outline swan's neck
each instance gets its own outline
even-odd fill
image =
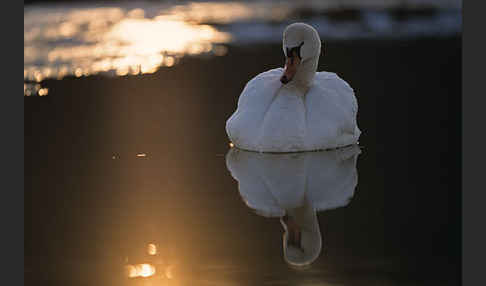
[[[292,81],[296,87],[300,90],[302,90],[305,95],[312,84],[316,71],[317,71],[319,55],[315,56],[316,57],[305,59],[307,60],[302,61]]]

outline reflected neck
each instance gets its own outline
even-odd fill
[[[296,208],[285,210],[287,211],[287,215],[292,221],[297,227],[298,225],[299,230],[305,229],[308,231],[315,231],[316,224],[317,220],[316,212],[307,201],[303,205]]]

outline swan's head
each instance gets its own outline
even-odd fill
[[[310,25],[303,23],[295,23],[286,27],[283,33],[283,49],[286,59],[285,66],[285,70],[281,78],[281,81],[284,85],[292,80],[299,69],[302,62],[313,59],[317,61],[321,51],[321,41],[318,32]]]

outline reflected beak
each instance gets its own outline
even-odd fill
[[[292,80],[295,75],[297,71],[298,66],[299,66],[301,61],[299,57],[295,55],[294,56],[287,58],[286,61],[285,65],[284,72],[280,80],[283,84],[286,84]]]

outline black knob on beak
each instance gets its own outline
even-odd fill
[[[287,84],[289,81],[286,75],[282,75],[282,76],[280,80],[283,84]]]

